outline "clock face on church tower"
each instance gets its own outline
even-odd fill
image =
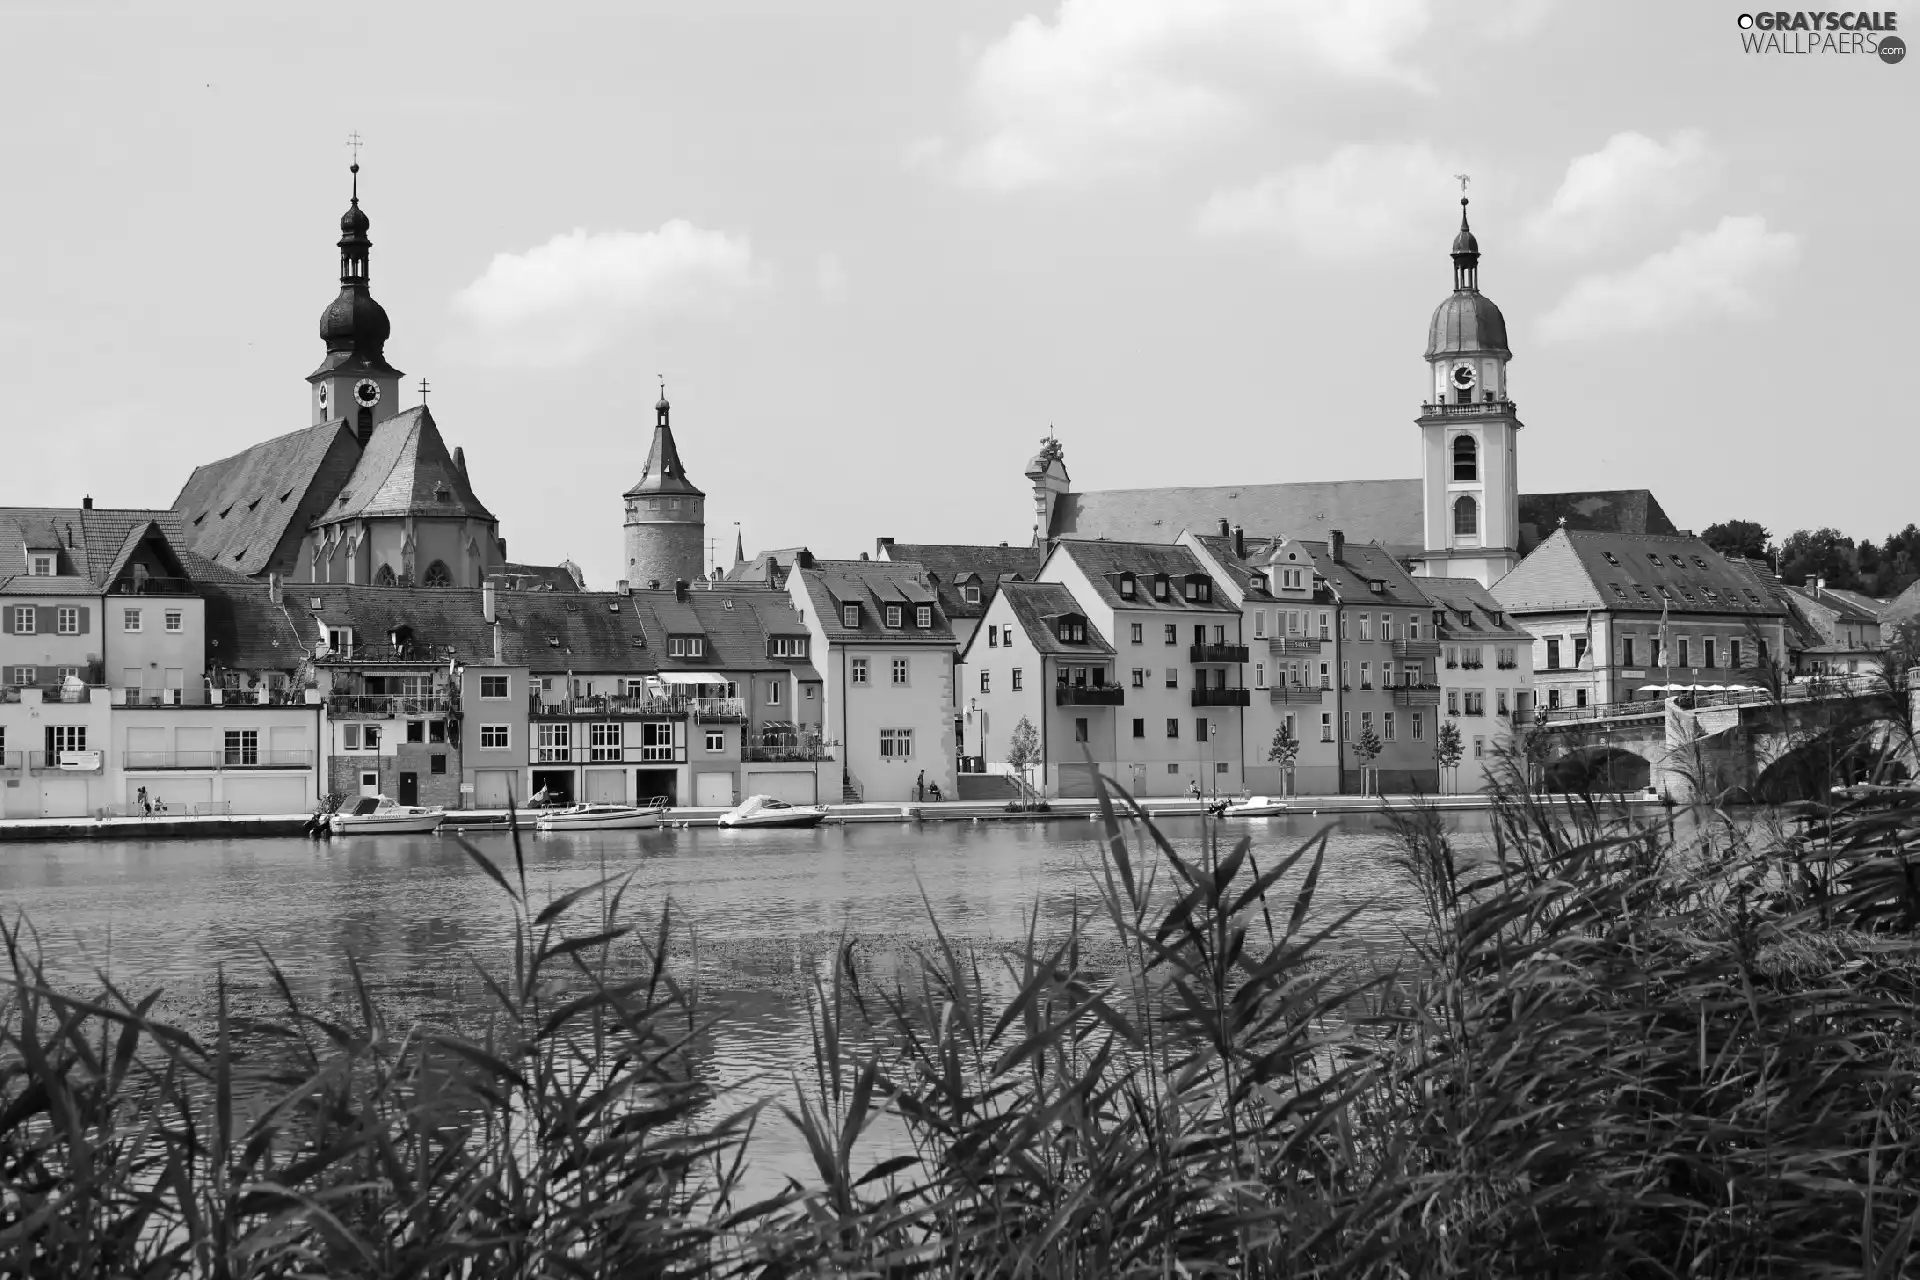
[[[1455,366],[1451,375],[1451,381],[1455,388],[1462,390],[1470,390],[1476,382],[1476,376],[1472,365],[1463,363]]]
[[[379,386],[372,379],[363,379],[354,386],[354,398],[360,406],[370,407],[378,403],[381,394]]]
[[[317,386],[317,401],[319,406],[323,411],[327,408],[330,397],[329,385],[323,382]]]

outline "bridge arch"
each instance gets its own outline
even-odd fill
[[[1596,745],[1574,749],[1548,763],[1543,770],[1543,782],[1546,791],[1578,794],[1598,794],[1646,790],[1650,784],[1651,763],[1643,756],[1618,745]]]

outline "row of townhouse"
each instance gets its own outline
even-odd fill
[[[1035,783],[1051,796],[1085,795],[1089,761],[1138,795],[1353,792],[1358,790],[1433,791],[1441,782],[1436,756],[1444,723],[1455,726],[1462,758],[1453,784],[1476,790],[1532,701],[1532,639],[1478,583],[1464,579],[1414,579],[1383,547],[1349,545],[1337,531],[1326,541],[1254,539],[1223,529],[1218,535],[1184,532],[1175,545],[1060,539],[1030,580],[1002,580],[962,652],[962,717],[968,751],[988,771],[1004,772],[1013,734],[1023,719],[1035,728],[1041,763]],[[1273,757],[1282,732],[1296,744],[1289,773]],[[1378,744],[1365,780],[1354,742]]]

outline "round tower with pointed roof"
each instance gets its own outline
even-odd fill
[[[327,352],[320,366],[308,377],[313,424],[345,419],[353,424],[363,448],[371,436],[373,424],[397,413],[401,372],[387,362],[383,347],[392,330],[386,311],[370,294],[370,220],[359,204],[357,189],[358,163],[351,165],[352,191],[349,207],[340,220],[340,292],[320,316],[319,333]]]
[[[642,477],[623,496],[625,508],[624,537],[626,579],[634,588],[669,587],[678,579],[691,582],[703,577],[705,540],[704,494],[686,478],[670,425],[670,405],[663,389],[656,407],[656,424]]]
[[[1521,424],[1508,391],[1507,367],[1512,358],[1502,311],[1478,289],[1480,247],[1468,221],[1468,199],[1461,197],[1461,224],[1450,248],[1455,289],[1432,313],[1425,358],[1429,366],[1429,396],[1417,421],[1422,434],[1425,552],[1417,568],[1423,575],[1471,577],[1490,587],[1519,561],[1517,437]]]

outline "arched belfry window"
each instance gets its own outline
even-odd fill
[[[440,560],[435,560],[428,566],[423,579],[423,585],[430,588],[443,587],[451,587],[453,583],[451,572],[446,564]]]
[[[1452,446],[1453,468],[1453,481],[1475,481],[1479,480],[1477,462],[1478,449],[1476,440],[1471,435],[1460,435],[1454,439]]]
[[[396,585],[396,575],[391,566],[383,563],[375,574],[374,584],[385,587],[390,587]]]
[[[1454,533],[1456,537],[1473,537],[1478,535],[1478,503],[1472,495],[1461,495],[1454,504]]]

